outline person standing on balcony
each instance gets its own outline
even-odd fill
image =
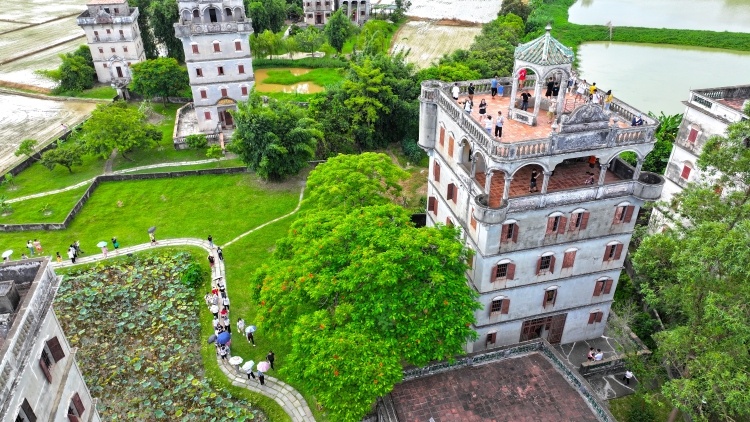
[[[481,99],[479,106],[479,114],[481,115],[485,115],[487,110],[487,104],[484,98]]]
[[[644,123],[643,119],[641,114],[638,114],[637,116],[632,119],[631,126],[642,126]]]
[[[553,91],[555,83],[553,79],[554,78],[549,78],[546,85],[547,88],[545,93],[545,97],[549,98],[553,95]]]
[[[536,170],[533,170],[531,174],[530,184],[529,193],[536,192],[538,192],[537,184],[537,180],[538,174]]]
[[[526,92],[522,92],[521,97],[522,101],[521,106],[521,110],[526,111],[527,111],[528,107],[529,98],[532,96]]]
[[[495,132],[494,134],[496,138],[501,138],[502,136],[502,132],[504,120],[503,116],[501,111],[498,111],[498,115],[496,119],[495,126]]]
[[[472,103],[468,98],[464,103],[464,110],[467,114],[471,114],[472,108]]]
[[[608,90],[605,97],[604,104],[604,110],[609,111],[613,100],[613,95],[611,90]]]
[[[452,96],[454,100],[458,101],[459,96],[460,92],[460,87],[459,89],[458,83],[454,83],[454,85],[452,88]]]
[[[498,91],[498,82],[497,75],[495,75],[491,80],[491,97],[493,98],[497,95]]]
[[[475,87],[474,87],[473,83],[470,83],[467,90],[468,92],[468,96],[470,101],[473,103],[473,99],[475,91]]]
[[[492,134],[492,130],[493,126],[492,117],[488,115],[485,120],[485,126],[484,124],[485,129],[490,137]]]

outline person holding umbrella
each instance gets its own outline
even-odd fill
[[[157,244],[157,242],[154,234],[157,227],[153,226],[148,229],[148,232],[150,240],[152,246]]]
[[[249,379],[256,379],[256,378],[253,371],[254,361],[250,360],[243,364],[242,369],[246,372],[248,380]]]
[[[256,367],[256,368],[258,372],[258,377],[261,385],[264,385],[264,372],[268,371],[270,364],[268,361],[262,361],[264,362],[259,362]]]
[[[253,346],[255,347],[256,345],[254,341],[254,335],[253,333],[257,330],[256,326],[252,325],[251,325],[247,327],[246,326],[245,331],[248,342],[252,342]]]
[[[101,248],[102,253],[105,259],[107,258],[108,254],[107,242],[106,241],[102,241],[97,244],[97,247]]]

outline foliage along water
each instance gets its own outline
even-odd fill
[[[629,26],[655,28],[696,29],[716,31],[745,32],[750,33],[750,0],[578,0],[569,10],[569,21],[572,23],[590,25],[603,25],[610,21],[616,26]]]
[[[605,90],[612,89],[615,96],[645,112],[649,111],[673,114],[685,112],[681,101],[687,100],[689,89],[706,88],[750,83],[750,53],[706,48],[629,43],[592,42],[581,44],[578,51],[578,67],[582,77]]]

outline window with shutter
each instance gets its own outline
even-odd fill
[[[46,342],[47,347],[49,350],[55,362],[58,362],[64,358],[65,354],[59,341],[57,337],[53,337]]]
[[[496,266],[495,276],[495,280],[500,279],[505,279],[507,276],[509,263],[504,263]]]
[[[606,245],[605,252],[603,261],[612,261],[620,259],[623,247],[623,244],[619,243],[618,244]]]
[[[199,49],[197,44],[193,44],[191,45],[192,49],[192,53],[195,54],[199,54]]]
[[[221,96],[223,97],[227,97],[227,90],[226,88],[222,88],[221,91]]]
[[[623,205],[624,206],[619,206],[615,209],[615,213],[613,221],[613,224],[618,224],[627,223],[631,221],[635,206]]]
[[[599,280],[595,282],[595,286],[593,294],[594,297],[600,296],[602,293],[604,287],[605,281],[606,280]]]
[[[519,229],[517,223],[510,223],[502,226],[501,235],[501,243],[507,243],[511,242],[515,243],[517,242],[518,234]]]
[[[45,376],[50,383],[52,382],[52,378],[50,369],[51,365],[50,357],[44,349],[39,361],[40,367]]]
[[[537,267],[537,275],[540,275],[548,273],[554,273],[554,263],[555,259],[554,255],[546,255],[548,256],[543,256],[538,260]]]
[[[502,304],[503,300],[501,299],[493,299],[490,306],[490,316],[492,316],[499,315],[502,308]]]
[[[36,422],[37,418],[30,404],[27,399],[24,399],[21,405],[21,408],[17,417],[16,421],[26,422]]]
[[[434,161],[433,168],[433,180],[437,182],[440,182],[440,164],[436,161]]]
[[[694,143],[697,138],[698,132],[696,129],[692,128],[691,127],[687,140],[692,143],[693,141]]]
[[[476,229],[477,225],[477,222],[473,215],[473,213],[474,209],[472,207],[470,219],[470,224],[473,229]]]
[[[688,180],[689,177],[691,172],[691,168],[689,166],[685,165],[684,164],[680,177],[685,180]]]
[[[437,215],[437,201],[435,197],[429,197],[428,200],[428,211],[430,211]]]
[[[453,157],[454,147],[454,138],[452,137],[449,138],[448,149],[448,156]]]
[[[207,97],[207,91],[205,90],[201,90],[200,93],[200,98],[202,99],[206,99]],[[210,117],[210,112],[209,115]]]
[[[582,212],[578,212],[571,215],[569,226],[568,230],[571,231],[582,230],[586,229],[589,216],[589,212],[585,211]]]
[[[241,95],[243,96],[247,96],[248,94],[248,87],[246,86],[242,86],[241,89]]]
[[[544,293],[543,303],[543,307],[546,308],[554,305],[556,301],[557,289],[553,289],[551,290],[546,290]]]
[[[439,142],[440,146],[444,146],[445,132],[445,128],[441,126],[440,131],[439,138]]]
[[[457,186],[452,183],[448,185],[447,194],[447,199],[451,200],[455,203],[457,203],[457,195],[458,197]]]
[[[213,44],[213,48],[214,52],[221,52],[220,42],[214,42]]]
[[[608,279],[604,281],[604,284],[602,292],[604,294],[609,294],[611,291],[613,285],[613,281],[612,279]]]
[[[496,332],[491,332],[493,333],[488,333],[486,339],[486,344],[488,345],[495,344],[496,342]]]
[[[591,312],[589,316],[588,323],[588,324],[592,324],[601,322],[603,318],[603,312],[599,311],[595,311],[597,312]]]
[[[235,49],[236,51],[240,51],[242,50],[241,46],[241,42],[239,41],[235,41]]]
[[[577,251],[573,250],[575,251],[569,251],[564,253],[564,258],[562,266],[563,269],[568,268],[572,268],[574,265],[576,255]]]
[[[238,73],[240,74],[244,74],[245,72],[245,70],[244,65],[238,65]]]
[[[205,111],[207,112],[204,112],[204,116],[205,120],[211,120],[211,113],[209,111]]]
[[[75,409],[77,413],[77,416],[82,416],[85,411],[85,408],[80,397],[78,393],[77,392],[73,395],[72,400],[72,404]]]

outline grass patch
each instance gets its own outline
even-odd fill
[[[612,36],[612,41],[708,47],[744,51],[750,51],[750,33],[720,32],[697,30],[627,27],[615,27]],[[529,19],[529,25],[533,25],[538,29],[527,35],[529,40],[537,37],[544,32],[543,28],[548,22],[552,22],[552,34],[562,43],[575,49],[582,43],[592,41],[609,41],[609,28],[602,25],[579,25],[568,22],[568,10],[577,0],[532,0],[531,5],[535,9]]]
[[[237,167],[245,167],[245,166],[240,159],[230,159],[226,160],[215,160],[207,163],[181,166],[174,166],[140,170],[138,171],[130,172],[127,174],[142,174],[166,172],[207,169]]]
[[[253,65],[254,69],[293,67],[297,67],[314,69],[319,68],[344,68],[348,67],[348,62],[342,59],[330,58],[316,58],[310,57],[299,59],[271,59],[259,58],[253,57]]]
[[[625,422],[636,421],[664,421],[668,420],[672,407],[663,397],[659,396],[657,403],[649,403],[645,401],[642,395],[638,393],[619,398],[608,400],[609,408],[610,411],[617,421]],[[681,412],[676,420],[682,420]]]
[[[291,85],[303,82],[311,82],[321,86],[325,86],[339,83],[343,78],[343,72],[341,69],[325,68],[320,68],[314,69],[309,72],[299,75],[293,75],[290,70],[281,68],[275,69],[268,69],[268,77],[263,80],[257,82],[265,84],[270,84]]]
[[[0,234],[0,248],[22,250],[28,239],[39,238],[49,255],[59,251],[64,256],[69,244],[80,239],[83,251],[90,253],[97,252],[96,243],[116,236],[123,247],[148,242],[147,228],[157,226],[156,239],[187,237],[204,238],[211,233],[217,243],[221,244],[269,220],[290,212],[297,204],[299,191],[297,187],[281,186],[270,184],[262,185],[253,174],[207,175],[166,179],[104,183],[99,186],[83,209],[66,230],[7,233]],[[52,202],[53,209],[58,206]]]
[[[259,92],[259,94],[279,101],[296,102],[310,102],[314,98],[318,96],[322,95],[322,93],[310,94],[288,93],[280,92]]]
[[[64,188],[92,178],[103,173],[105,160],[97,156],[87,155],[82,157],[83,161],[83,166],[73,167],[73,173],[70,173],[65,167],[58,166],[51,171],[46,168],[37,162],[14,177],[14,182],[15,188],[6,185],[0,186],[0,195],[4,195],[9,199]]]
[[[30,199],[10,204],[14,210],[10,215],[4,216],[0,215],[0,224],[42,223],[46,223],[50,222],[59,223],[63,222],[67,215],[86,190],[88,186],[84,186],[77,189],[63,192],[48,196]]]

